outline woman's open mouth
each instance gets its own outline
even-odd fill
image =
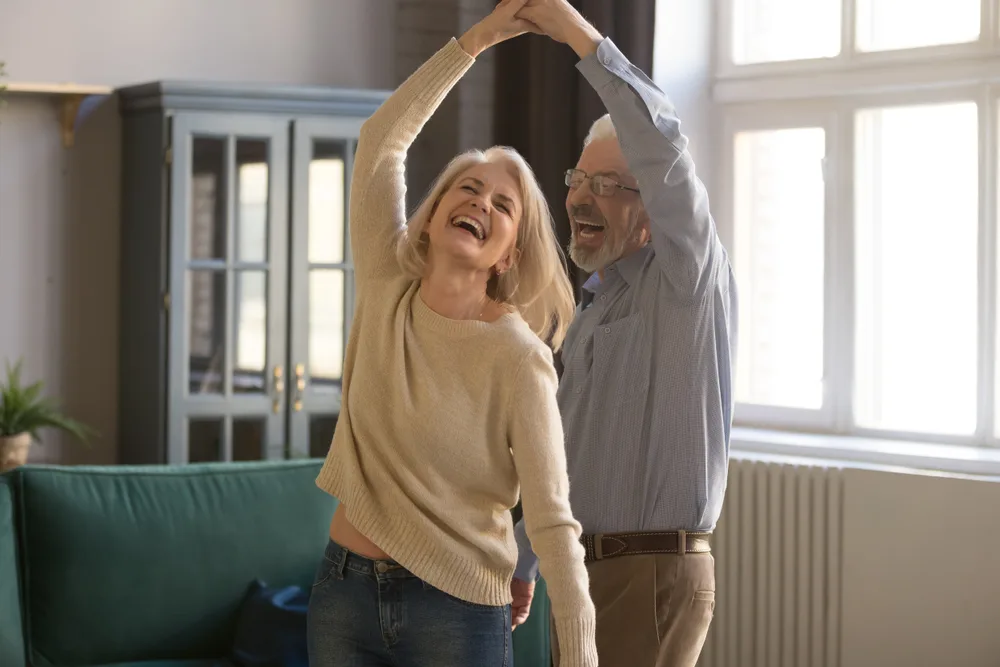
[[[451,219],[452,226],[466,230],[478,240],[483,242],[486,238],[486,231],[482,224],[477,220],[471,217],[463,215],[457,215]]]

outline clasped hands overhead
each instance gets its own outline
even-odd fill
[[[581,59],[594,52],[603,37],[567,0],[501,0],[492,12],[463,35],[459,42],[465,51],[474,57],[492,46],[526,33],[545,34],[557,42],[568,44]]]

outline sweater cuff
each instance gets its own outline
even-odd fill
[[[594,617],[586,617],[584,618],[557,619],[555,623],[560,659],[560,664],[554,667],[598,667],[598,658],[595,637],[596,621]]]

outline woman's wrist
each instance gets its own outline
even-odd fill
[[[478,24],[465,32],[458,40],[459,44],[467,54],[474,58],[487,49],[490,45],[481,33]]]

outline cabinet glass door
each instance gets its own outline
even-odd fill
[[[340,411],[344,354],[354,306],[354,277],[348,223],[350,183],[356,139],[362,120],[297,120],[293,140],[291,289],[292,309],[290,343],[289,443],[292,457],[323,457],[328,450]]]
[[[280,119],[239,115],[179,114],[172,120],[172,160],[170,235],[170,328],[169,461],[174,462],[254,460],[285,457],[284,433],[286,376],[288,123]]]

